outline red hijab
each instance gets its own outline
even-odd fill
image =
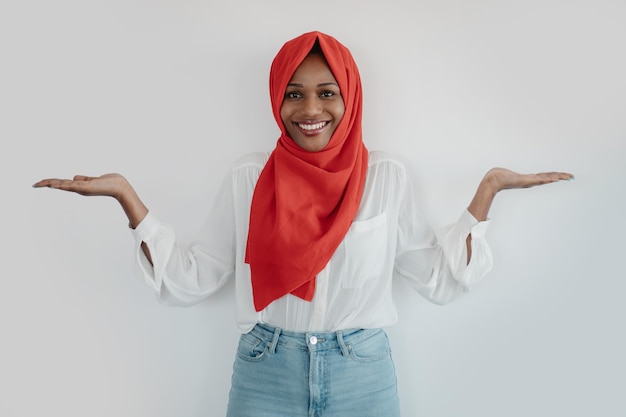
[[[275,300],[289,293],[308,301],[312,300],[315,290],[315,277],[326,265],[346,234],[354,218],[362,196],[367,168],[368,152],[362,141],[362,105],[361,84],[358,69],[348,49],[331,36],[318,32],[309,32],[285,43],[273,61],[270,73],[270,94],[273,113],[281,132],[277,144],[259,178],[252,198],[246,260],[250,264],[255,311],[260,311]],[[298,146],[288,135],[280,115],[280,111],[287,85],[295,71],[311,50],[317,40],[330,69],[339,85],[345,108],[345,113],[326,147],[318,152],[308,152]]]

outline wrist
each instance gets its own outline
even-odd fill
[[[487,173],[480,182],[475,194],[468,207],[468,211],[479,221],[484,221],[486,219],[492,203],[496,195],[499,190],[498,186],[494,182],[493,176]]]
[[[116,179],[118,183],[116,187],[113,196],[119,203],[123,205],[128,204],[134,194],[134,190],[128,181],[124,177],[120,176],[120,177]]]
[[[499,182],[498,177],[495,172],[491,170],[485,174],[479,185],[479,192],[483,193],[487,196],[490,196],[492,199],[501,189]]]
[[[134,229],[143,219],[146,215],[148,211],[146,207],[130,184],[126,179],[122,178],[120,184],[119,191],[115,196],[125,213],[129,221],[129,226]]]

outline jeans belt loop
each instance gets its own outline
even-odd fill
[[[341,349],[342,355],[345,357],[349,355],[349,350],[344,341],[343,336],[343,332],[340,330],[336,332],[336,334],[338,343]]]
[[[270,349],[271,354],[274,354],[279,340],[280,332],[281,334],[281,329],[277,327],[274,328],[274,333],[272,341],[269,347]]]

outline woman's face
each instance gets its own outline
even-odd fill
[[[337,82],[323,57],[314,53],[306,57],[296,70],[287,86],[280,112],[281,118],[288,134],[296,144],[306,151],[315,152],[322,150],[327,144],[345,112],[344,102]]]

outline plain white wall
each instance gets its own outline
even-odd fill
[[[3,182],[0,314],[0,416],[9,417],[46,415],[187,417],[224,415],[237,336],[234,321],[232,283],[208,301],[189,308],[161,307],[132,268],[133,243],[124,215],[113,200],[29,188],[39,178],[120,172],[127,176],[157,216],[174,225],[181,240],[190,240],[231,161],[247,151],[272,149],[278,134],[270,109],[267,84],[270,62],[283,42],[309,30],[331,33],[351,49],[360,67],[365,93],[365,142],[370,149],[384,149],[401,155],[411,167],[434,228],[455,220],[468,203],[482,175],[493,165],[523,171],[564,170],[576,173],[576,181],[501,193],[492,208],[488,235],[495,257],[494,270],[466,297],[445,307],[431,305],[401,282],[395,289],[401,321],[389,331],[396,363],[403,413],[408,417],[625,416],[626,365],[624,244],[626,115],[626,5],[620,0],[474,0],[349,2],[146,0],[36,0],[0,4],[0,135],[4,147],[0,157]]]

